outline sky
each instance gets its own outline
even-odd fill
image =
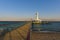
[[[24,18],[34,18],[36,12],[40,13],[39,14],[39,17],[42,19],[55,19],[60,20],[60,0],[0,0],[0,20],[22,20],[20,19],[24,20]]]

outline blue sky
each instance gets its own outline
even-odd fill
[[[48,18],[53,19],[54,18],[55,19],[59,19],[60,17],[60,0],[0,0],[0,18],[6,18],[4,17],[12,18],[16,17],[14,18],[29,18],[34,17],[34,16],[37,10],[39,12],[40,18],[45,18],[50,19]]]

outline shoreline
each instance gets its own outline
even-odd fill
[[[59,40],[60,38],[60,32],[35,32],[31,31],[31,36],[30,34],[31,40]]]

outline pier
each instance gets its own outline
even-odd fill
[[[60,32],[40,32],[42,31],[38,32],[31,31],[31,26],[32,28],[31,24],[33,23],[29,22],[21,26],[19,26],[19,27],[14,29],[10,31],[9,31],[2,36],[0,36],[0,40],[60,40]]]
[[[31,22],[29,22],[25,24],[24,25],[17,28],[13,30],[6,33],[4,33],[6,34],[2,36],[1,35],[0,40],[30,40],[30,32]],[[29,37],[29,38],[28,39],[28,37]]]

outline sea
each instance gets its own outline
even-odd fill
[[[31,30],[35,31],[39,31],[36,29],[39,29],[41,31],[49,31],[60,32],[60,21],[49,21],[48,24],[33,24],[32,22],[31,29]],[[2,30],[6,31],[10,31],[19,27],[22,26],[28,22],[26,21],[0,21],[0,32]]]
[[[0,31],[10,31],[19,27],[22,26],[28,22],[25,21],[0,21]]]
[[[60,32],[60,21],[48,21],[48,23],[46,24],[32,24],[32,30],[35,31],[40,31],[51,32]]]

